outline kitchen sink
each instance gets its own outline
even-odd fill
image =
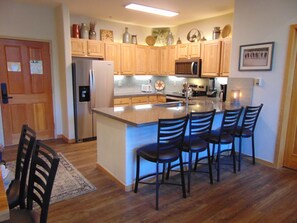
[[[170,102],[159,104],[154,104],[154,106],[159,107],[176,107],[185,106],[186,104],[186,102],[182,101],[178,101],[176,102]],[[188,105],[192,105],[196,103],[190,102],[189,101]]]

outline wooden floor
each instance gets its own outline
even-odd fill
[[[244,160],[242,171],[236,174],[232,173],[231,166],[227,166],[222,170],[221,182],[210,185],[208,179],[208,175],[199,173],[193,174],[191,192],[186,199],[182,198],[180,187],[162,185],[160,189],[160,211],[155,211],[155,191],[153,186],[145,186],[140,188],[138,193],[126,192],[108,175],[96,168],[96,141],[76,144],[67,144],[59,140],[46,142],[58,151],[63,153],[86,178],[97,187],[97,191],[68,200],[51,205],[49,209],[48,222],[81,222],[85,223],[92,222],[187,222],[291,222],[297,222],[297,172],[289,169],[275,169],[258,164],[254,166],[248,160]],[[4,153],[3,158],[8,161],[15,159],[16,152],[15,148],[7,148]]]

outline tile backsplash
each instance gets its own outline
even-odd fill
[[[139,92],[141,91],[141,85],[143,84],[147,84],[151,83],[153,91],[155,91],[155,89],[154,85],[157,80],[161,80],[165,82],[165,87],[164,91],[167,92],[181,92],[183,88],[182,86],[186,81],[190,83],[191,84],[204,85],[208,86],[208,78],[186,78],[171,76],[158,76],[140,75],[134,76],[115,76],[114,79],[114,90],[115,94]],[[217,80],[216,82],[218,85],[215,86],[219,89],[219,85]]]

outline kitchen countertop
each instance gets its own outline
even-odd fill
[[[120,121],[129,125],[136,126],[149,125],[158,122],[158,119],[162,119],[175,118],[183,116],[191,112],[197,112],[208,111],[216,108],[216,113],[220,113],[227,109],[234,109],[239,107],[239,105],[232,105],[228,102],[220,102],[214,99],[210,99],[206,99],[196,100],[191,100],[188,106],[186,106],[182,103],[176,102],[160,104],[149,104],[129,106],[119,107],[101,108],[97,108],[93,109],[94,112],[116,120]]]

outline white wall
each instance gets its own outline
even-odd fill
[[[274,161],[280,106],[282,89],[287,46],[288,42],[289,26],[292,24],[297,24],[297,0],[239,0],[235,2],[233,36],[231,66],[231,77],[250,77],[254,78],[258,77],[262,78],[264,83],[262,87],[255,86],[253,94],[253,104],[257,104],[264,103],[264,107],[260,116],[256,130],[256,157],[270,162]],[[238,71],[239,46],[241,45],[266,42],[275,41],[273,64],[272,71],[256,72],[258,71],[242,72]],[[245,141],[245,145],[244,152],[248,153],[247,147],[251,147],[249,141]]]
[[[46,41],[50,42],[51,48],[52,83],[53,92],[54,110],[55,134],[61,134],[62,130],[61,111],[60,91],[59,74],[59,68],[57,40],[55,17],[55,10],[52,8],[34,5],[18,3],[12,0],[1,0],[0,5],[0,37],[8,37],[13,38]],[[2,125],[2,118],[0,121],[0,136],[1,136],[3,130]],[[3,143],[3,137],[0,138],[0,143]]]
[[[232,13],[220,16],[202,20],[197,21],[181,25],[177,27],[176,26],[176,31],[173,32],[175,39],[175,43],[179,36],[183,44],[184,43],[188,43],[187,36],[188,32],[192,29],[195,28],[199,30],[205,37],[208,40],[212,40],[212,32],[214,27],[220,27],[222,31],[225,26],[229,24],[232,28],[233,27],[233,13]],[[232,33],[232,29],[231,28],[231,31]]]
[[[81,23],[86,23],[89,28],[89,26],[90,22],[94,22],[96,23],[95,27],[96,35],[97,33],[96,39],[100,40],[100,29],[112,30],[113,34],[114,42],[118,42],[122,43],[122,36],[125,31],[125,27],[128,27],[128,32],[132,35],[137,35],[137,38],[138,44],[142,44],[146,45],[145,40],[145,38],[149,35],[151,35],[151,28],[144,27],[127,24],[108,21],[90,18],[88,17],[79,16],[75,15],[71,15],[70,18],[70,24],[77,24],[81,25]]]

